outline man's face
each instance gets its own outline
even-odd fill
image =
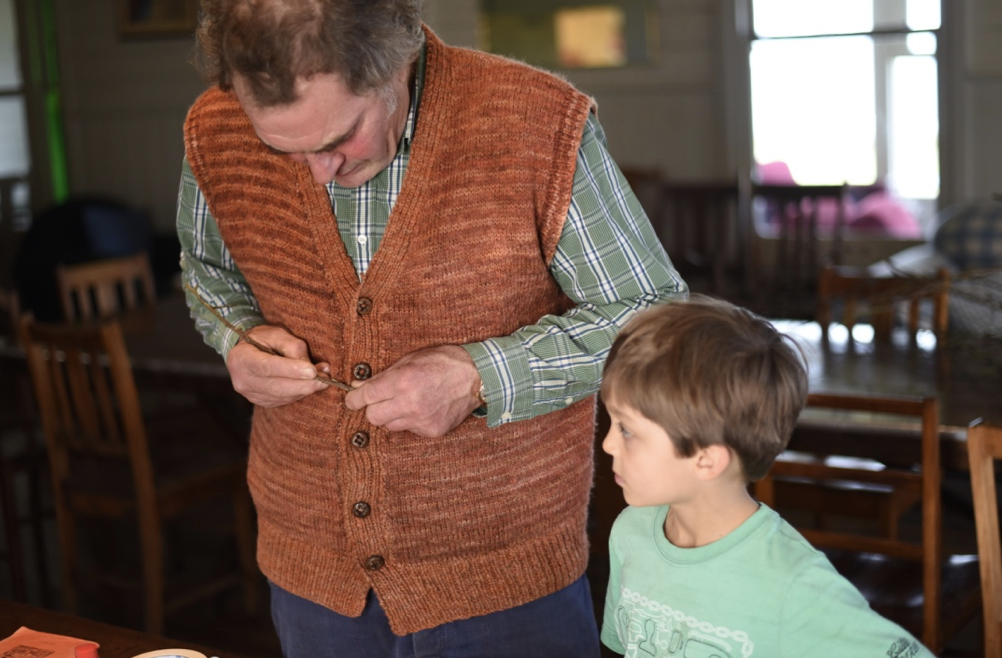
[[[390,89],[397,102],[393,113],[389,111],[387,95],[376,91],[360,96],[351,93],[336,74],[319,74],[308,79],[300,78],[296,84],[298,99],[293,104],[270,107],[259,107],[253,103],[245,81],[239,76],[235,77],[233,87],[239,101],[259,137],[266,146],[308,166],[315,180],[323,185],[335,180],[342,187],[354,188],[370,180],[393,160],[405,126],[409,105],[408,72],[404,70],[394,77]]]

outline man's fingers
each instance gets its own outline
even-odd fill
[[[371,406],[392,398],[392,395],[387,395],[385,387],[381,385],[378,378],[363,381],[355,380],[350,383],[354,390],[346,393],[345,402],[346,407],[352,410],[358,410],[368,406]]]
[[[247,334],[257,342],[269,348],[281,356],[296,360],[309,361],[309,354],[307,344],[281,327],[272,325],[259,325],[249,330]]]
[[[304,342],[296,338],[280,327],[263,326],[253,328],[255,341],[284,354],[303,354],[303,358],[270,354],[249,343],[242,341],[233,347],[227,358],[227,365],[234,389],[253,403],[260,406],[271,407],[292,403],[319,391],[326,389],[327,385],[315,379],[319,368],[308,361]],[[320,364],[321,368],[330,366]]]

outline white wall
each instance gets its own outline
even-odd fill
[[[183,152],[181,129],[186,110],[204,85],[189,62],[193,45],[189,38],[122,42],[115,34],[114,0],[55,0],[71,189],[78,194],[108,194],[149,211],[158,230],[172,231],[179,167]],[[623,166],[657,166],[674,179],[732,178],[748,160],[746,94],[743,90],[744,48],[734,26],[746,0],[660,0],[661,56],[658,65],[617,70],[570,72],[567,77],[596,99],[612,153]],[[1002,3],[997,0],[947,0],[943,3],[953,32],[944,35],[941,56],[948,79],[943,81],[944,201],[1002,193]],[[477,3],[472,0],[425,0],[425,19],[447,43],[475,46]]]
[[[158,230],[171,230],[183,152],[182,127],[187,110],[204,86],[196,70],[188,63],[193,47],[192,39],[172,38],[122,42],[116,34],[115,0],[54,0],[63,94],[64,125],[71,188],[74,193],[112,196],[150,213]]]

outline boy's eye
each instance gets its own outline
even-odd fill
[[[620,423],[622,422],[618,423],[618,428],[621,434],[624,438],[630,436],[630,432],[628,428],[622,423]]]

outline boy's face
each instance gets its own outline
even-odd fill
[[[661,426],[650,420],[629,405],[621,404],[614,400],[606,400],[605,404],[611,420],[610,430],[602,442],[602,449],[613,457],[613,469],[616,481],[623,489],[626,502],[633,506],[650,506],[685,502],[694,490],[695,476],[695,464],[698,454],[688,458],[678,456],[675,448],[667,433]]]

